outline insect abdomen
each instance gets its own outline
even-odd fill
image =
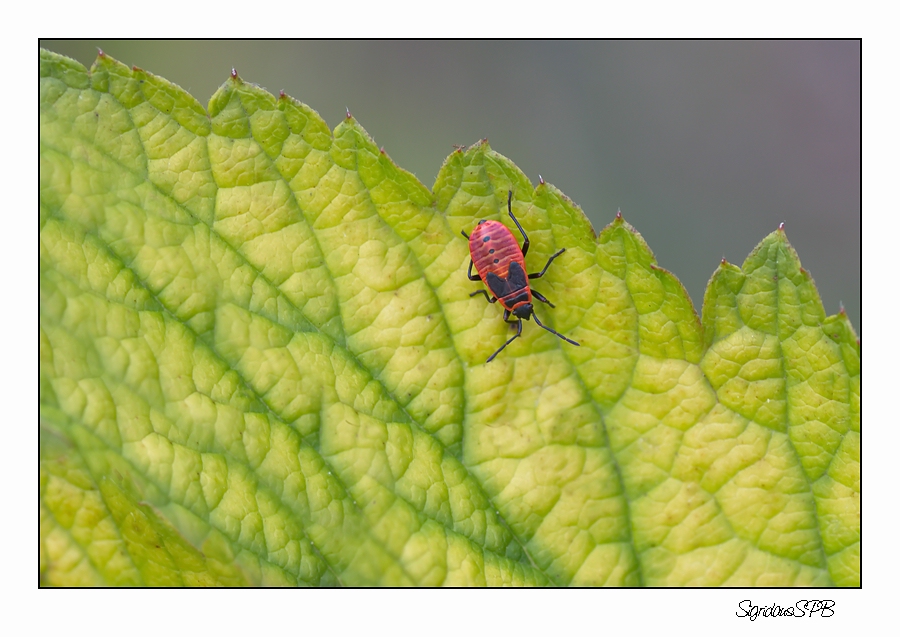
[[[502,224],[496,221],[484,221],[476,227],[469,239],[470,254],[480,277],[484,283],[499,301],[503,307],[511,311],[520,305],[531,302],[531,293],[525,268],[524,256],[512,233]]]
[[[520,248],[511,232],[502,224],[496,221],[485,221],[476,227],[469,239],[470,253],[480,277],[487,285],[486,276],[488,272],[492,272],[504,279],[508,276],[509,263],[516,261],[524,268],[524,259]]]

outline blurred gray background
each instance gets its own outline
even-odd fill
[[[292,96],[316,109],[333,129],[345,115],[345,107],[400,166],[412,172],[429,188],[454,143],[468,145],[487,136],[493,149],[512,159],[536,184],[539,173],[581,205],[598,232],[618,211],[641,232],[663,267],[674,272],[685,285],[699,312],[706,283],[723,256],[739,265],[760,240],[784,221],[788,238],[815,279],[828,314],[837,313],[842,302],[856,330],[861,335],[861,49],[859,41],[644,42],[626,41],[448,42],[318,41],[44,41],[40,45],[91,66],[99,48],[125,64],[136,65],[182,86],[204,105],[234,66],[243,79]]]

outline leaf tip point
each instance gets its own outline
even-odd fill
[[[724,266],[728,264],[727,259],[723,256],[721,260],[721,265]]]
[[[380,149],[380,154],[385,155],[385,151],[384,146],[381,146]]]
[[[279,91],[279,99],[285,99],[286,97],[286,95],[283,89]]]
[[[621,221],[623,219],[621,211],[621,209],[618,209],[616,215],[616,219],[617,221]]]
[[[352,117],[351,113],[348,106],[347,108],[345,105],[346,115],[346,119],[350,120]]]
[[[784,232],[785,226],[785,222],[781,222],[778,227],[778,231],[783,232]]]
[[[105,58],[106,56],[105,52],[102,49],[98,48],[98,57],[101,58]]]
[[[539,173],[539,184],[544,186],[545,182],[541,175]]]

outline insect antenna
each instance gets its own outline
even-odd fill
[[[493,354],[487,359],[486,363],[490,362],[508,345],[517,338],[521,336],[522,330],[522,322],[521,318],[517,318],[517,333],[509,339]],[[504,321],[510,324],[514,324],[509,319],[510,314],[509,310],[504,310]]]
[[[541,323],[536,315],[532,313],[532,316],[537,324],[544,329],[550,332],[569,343],[580,347],[580,343],[574,341],[568,338],[557,332],[551,328]]]

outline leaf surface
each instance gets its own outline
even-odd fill
[[[859,585],[859,343],[844,314],[826,318],[814,285],[780,229],[764,239],[741,268],[723,263],[709,283],[700,322],[679,280],[658,266],[641,236],[620,217],[596,236],[578,206],[550,184],[532,185],[517,167],[483,141],[449,155],[431,191],[393,162],[349,115],[333,132],[310,107],[231,77],[203,108],[189,94],[160,78],[101,55],[89,72],[70,59],[41,51],[40,112],[41,582],[56,585]],[[567,248],[534,286],[557,306],[535,308],[541,321],[582,344],[575,348],[527,321],[522,335],[488,365],[484,360],[514,333],[466,276],[470,253],[462,235],[482,219],[497,219],[514,230],[506,211],[507,190],[514,191],[513,209],[529,236],[528,271],[539,271],[554,251]]]

